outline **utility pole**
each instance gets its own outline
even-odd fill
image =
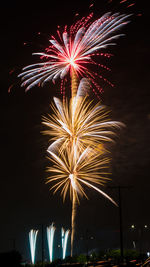
[[[40,238],[42,238],[41,242],[42,240],[41,244],[42,248],[42,266],[44,266],[44,228],[42,223],[41,228],[42,231],[40,232],[42,233],[42,237]]]
[[[121,188],[122,187],[118,186],[118,193],[119,207],[119,219],[120,233],[120,247],[121,259],[122,261],[124,256],[123,251],[123,229],[122,214],[122,205],[121,192]]]
[[[15,250],[16,250],[16,238],[12,238],[10,239],[12,242],[12,249]]]
[[[85,233],[86,247],[86,252],[87,260],[88,258],[89,251],[88,246],[89,232],[89,230],[87,228]]]
[[[143,225],[140,225],[136,227],[133,223],[133,225],[131,225],[132,230],[135,229],[133,230],[137,230],[138,236],[138,241],[139,245],[138,248],[141,255],[143,251],[143,243],[144,229],[147,229],[148,228],[147,224]]]
[[[132,187],[130,186],[108,186],[108,188],[115,189],[119,190],[118,191],[118,199],[119,215],[119,226],[120,230],[119,228],[120,232],[120,249],[121,261],[123,260],[124,256],[123,238],[123,226],[122,211],[122,201],[121,190],[124,189],[128,189]]]

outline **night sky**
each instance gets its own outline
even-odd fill
[[[28,232],[32,228],[41,229],[41,225],[48,226],[54,221],[57,229],[57,239],[55,246],[59,244],[59,235],[60,227],[70,228],[71,204],[68,198],[64,205],[59,194],[53,196],[45,182],[46,175],[45,170],[49,163],[46,157],[46,152],[49,142],[48,138],[40,133],[44,129],[41,123],[41,117],[51,111],[50,104],[54,95],[60,96],[59,87],[59,81],[54,85],[50,83],[41,88],[34,88],[27,93],[20,86],[20,81],[17,77],[23,66],[33,63],[35,58],[30,54],[44,50],[47,46],[50,34],[55,34],[58,25],[72,24],[77,19],[74,14],[79,13],[79,18],[89,13],[89,6],[92,1],[78,0],[69,2],[65,1],[41,1],[38,5],[36,1],[12,1],[1,6],[1,43],[0,102],[1,114],[0,118],[1,150],[0,209],[1,214],[0,223],[0,252],[12,250],[14,241],[16,249],[20,251],[25,259],[29,258]],[[121,31],[127,35],[117,41],[117,46],[106,50],[114,55],[106,64],[113,70],[105,75],[116,85],[112,88],[104,83],[104,92],[101,96],[102,102],[111,109],[112,119],[121,121],[126,124],[126,128],[120,131],[116,144],[112,148],[111,181],[108,186],[125,186],[130,187],[122,190],[123,223],[125,245],[131,246],[132,234],[129,229],[132,223],[137,224],[137,230],[146,224],[150,227],[149,205],[150,201],[150,184],[149,177],[150,155],[149,139],[150,133],[149,86],[150,82],[149,67],[149,42],[148,7],[145,6],[147,1],[139,1],[132,9],[118,5],[119,1],[113,1],[109,4],[105,1],[96,0],[93,9],[96,19],[108,11],[117,11],[129,13],[134,13],[130,23]],[[118,247],[119,243],[118,234],[119,228],[118,209],[100,195],[92,190],[87,192],[90,200],[83,199],[78,209],[77,224],[77,235],[84,238],[77,248],[85,251],[85,236],[94,237],[89,243],[89,248],[96,247],[104,248]],[[117,190],[105,187],[104,191],[111,195],[118,202]],[[13,84],[10,94],[8,94],[8,87]],[[38,243],[40,248],[40,234]],[[137,17],[136,14],[143,14]]]

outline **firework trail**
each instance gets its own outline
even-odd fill
[[[97,191],[116,205],[116,203],[105,193],[96,186],[99,185],[103,185],[108,179],[106,170],[108,167],[109,160],[106,156],[105,142],[114,142],[115,130],[124,125],[116,121],[110,121],[109,117],[109,113],[104,106],[99,103],[95,105],[90,101],[89,101],[85,95],[90,86],[87,79],[83,78],[79,84],[76,96],[68,102],[63,103],[58,99],[54,98],[55,105],[52,106],[54,113],[46,118],[45,116],[43,123],[49,128],[44,133],[51,136],[53,141],[47,150],[54,164],[53,167],[48,168],[48,172],[51,174],[46,183],[52,183],[51,190],[54,189],[54,193],[60,190],[64,201],[68,192],[70,192],[70,198],[72,202],[72,223],[71,242],[72,254],[73,252],[73,246],[75,231],[75,225],[76,209],[79,202],[79,197],[87,196],[85,192],[85,186],[89,187]]]
[[[68,148],[58,156],[59,151],[49,151],[51,161],[55,164],[53,166],[48,168],[47,171],[51,174],[47,179],[47,183],[51,183],[50,190],[54,190],[54,194],[55,192],[60,191],[63,198],[65,200],[67,193],[70,192],[70,198],[72,202],[72,221],[71,244],[71,251],[73,255],[73,248],[75,232],[75,228],[76,222],[75,223],[76,213],[76,209],[79,202],[79,197],[84,197],[88,198],[85,190],[85,186],[94,189],[108,199],[114,204],[117,205],[114,200],[109,197],[106,193],[99,189],[98,185],[103,186],[108,179],[108,174],[106,170],[108,167],[109,162],[109,158],[105,157],[100,159],[99,155],[89,148],[85,149],[82,153],[79,154],[79,158],[74,156],[74,151]]]

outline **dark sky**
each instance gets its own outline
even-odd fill
[[[42,88],[34,88],[26,94],[20,86],[17,76],[23,67],[33,62],[32,52],[37,52],[47,47],[50,34],[55,34],[57,25],[71,25],[76,19],[74,15],[78,13],[82,16],[89,14],[89,5],[92,1],[67,1],[42,1],[38,3],[34,1],[12,1],[1,6],[1,44],[0,101],[1,115],[0,119],[1,131],[1,168],[0,191],[0,209],[1,213],[0,226],[0,251],[6,251],[12,249],[13,239],[16,239],[16,248],[22,253],[25,258],[29,257],[28,242],[28,233],[31,228],[40,228],[42,223],[46,226],[54,221],[56,225],[58,238],[61,225],[70,228],[71,206],[69,199],[63,204],[60,195],[53,196],[45,182],[46,175],[45,170],[48,163],[46,156],[46,149],[48,145],[48,138],[42,135],[41,116],[46,114],[50,111],[49,106],[53,96],[59,94],[59,82],[55,87],[51,82]],[[146,224],[150,226],[149,207],[150,197],[149,164],[150,166],[149,130],[150,126],[149,93],[150,76],[149,71],[149,38],[148,9],[145,1],[139,1],[132,9],[122,8],[117,0],[108,5],[106,0],[100,1],[96,0],[94,8],[95,19],[99,17],[106,11],[117,11],[129,13],[134,13],[130,24],[122,30],[127,36],[119,40],[115,48],[109,48],[109,52],[115,54],[107,64],[112,68],[112,72],[106,75],[115,85],[114,89],[106,85],[102,97],[103,102],[112,110],[112,119],[124,122],[126,127],[120,134],[116,144],[112,151],[112,181],[109,185],[131,186],[130,190],[125,188],[122,192],[123,217],[125,236],[125,242],[131,245],[132,238],[129,228],[132,223],[136,224],[138,228]],[[88,246],[113,247],[118,246],[118,209],[97,193],[90,191],[88,193],[90,200],[81,200],[81,204],[78,209],[77,224],[77,236],[84,236],[87,228],[90,236],[94,236],[94,241]],[[117,201],[117,190],[103,189]],[[8,94],[8,87],[14,83],[10,94]],[[136,16],[139,12],[143,16]],[[12,69],[14,73],[8,75]]]

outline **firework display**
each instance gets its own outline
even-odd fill
[[[94,81],[96,76],[102,77],[90,69],[90,65],[96,64],[107,69],[105,65],[97,64],[94,60],[94,56],[104,56],[109,57],[109,53],[99,52],[102,49],[115,44],[114,40],[123,35],[115,32],[127,23],[129,15],[125,15],[106,13],[100,18],[91,23],[92,14],[85,18],[80,20],[75,24],[71,26],[69,30],[65,27],[62,36],[59,31],[59,42],[53,36],[50,41],[51,45],[47,48],[45,52],[33,53],[40,56],[42,62],[30,65],[24,68],[22,73],[18,76],[22,78],[22,86],[25,86],[27,90],[37,85],[41,85],[51,80],[54,82],[59,76],[64,81],[64,77],[70,74],[71,82],[71,97],[69,100],[63,95],[63,100],[54,97],[54,103],[52,104],[53,114],[43,118],[43,123],[47,128],[44,133],[50,136],[50,144],[47,150],[53,163],[48,169],[49,176],[46,182],[51,185],[50,189],[54,189],[54,193],[60,191],[64,201],[68,191],[72,202],[71,241],[71,257],[74,252],[75,227],[76,221],[76,211],[79,200],[83,196],[87,197],[86,191],[86,187],[93,189],[97,191],[116,205],[115,201],[98,187],[104,185],[108,178],[108,168],[110,160],[108,156],[109,148],[108,144],[115,141],[116,130],[122,127],[122,123],[115,121],[111,121],[109,117],[109,112],[106,107],[100,103],[95,104],[89,98],[91,88],[95,91],[94,86],[101,92],[101,86]],[[50,262],[52,262],[53,246],[53,241],[55,229],[53,223],[47,230],[47,235],[49,248]],[[67,240],[69,232],[62,231],[62,236],[63,258],[65,258]]]
[[[53,113],[52,115],[48,115],[48,117],[43,117],[43,124],[49,129],[44,131],[44,134],[50,135],[51,144],[48,148],[48,152],[51,153],[58,148],[61,154],[66,149],[72,147],[76,154],[82,152],[88,147],[100,153],[103,153],[105,149],[103,145],[104,142],[113,142],[115,135],[114,129],[119,129],[124,124],[116,121],[111,121],[109,117],[109,112],[107,108],[99,102],[95,105],[86,96],[86,91],[90,90],[90,85],[88,79],[82,78],[79,84],[76,97],[68,102],[63,103],[60,99],[54,97],[54,104],[52,105]]]
[[[54,113],[47,118],[44,117],[43,123],[48,126],[48,130],[44,133],[53,136],[54,140],[48,148],[48,153],[50,154],[51,158],[55,165],[47,169],[50,175],[47,179],[47,183],[55,183],[50,189],[54,189],[54,193],[60,189],[64,200],[68,191],[70,192],[70,197],[72,200],[73,190],[76,190],[76,197],[79,202],[79,196],[87,196],[84,190],[83,183],[90,187],[90,182],[102,185],[108,179],[104,176],[107,175],[106,171],[106,167],[109,162],[109,158],[105,156],[107,152],[104,145],[105,142],[112,142],[115,135],[115,129],[120,128],[123,124],[116,121],[110,121],[108,112],[104,106],[99,103],[95,105],[85,97],[78,96],[78,90],[77,92],[77,96],[68,104],[64,104],[58,99],[54,99],[56,106],[53,105]],[[82,79],[77,90],[81,89],[81,83],[83,87]]]
[[[108,175],[107,171],[109,160],[105,146],[105,143],[114,141],[115,134],[115,130],[123,125],[123,124],[116,121],[111,121],[109,118],[109,113],[105,107],[99,103],[95,105],[90,101],[86,95],[86,90],[91,89],[87,79],[83,78],[80,83],[77,90],[76,95],[68,104],[66,100],[65,104],[55,97],[54,100],[55,105],[52,106],[54,113],[46,118],[45,117],[43,122],[48,128],[48,130],[44,132],[49,135],[53,141],[48,148],[48,151],[54,164],[54,166],[48,168],[47,170],[50,174],[46,183],[50,183],[53,185],[49,188],[54,190],[55,194],[59,189],[64,200],[65,200],[68,191],[70,194],[70,198],[72,202],[72,225],[71,240],[72,254],[73,252],[73,246],[75,231],[75,220],[77,204],[79,203],[79,197],[87,196],[85,192],[85,188],[86,186],[97,191],[116,205],[118,205],[108,195],[97,187],[97,185],[103,185],[108,179]]]
[[[71,231],[67,230],[65,231],[63,227],[61,229],[62,245],[62,258],[65,259],[66,255],[67,244],[69,235],[69,232]]]
[[[22,78],[22,86],[25,86],[27,91],[31,88],[36,85],[42,85],[50,80],[55,81],[59,76],[62,80],[69,72],[73,80],[74,72],[78,77],[89,77],[94,87],[95,85],[100,92],[102,87],[94,81],[95,77],[99,74],[93,73],[87,65],[92,65],[97,63],[93,60],[94,56],[101,56],[110,57],[110,54],[106,53],[98,53],[99,50],[106,48],[111,45],[115,45],[114,40],[123,35],[124,34],[116,34],[116,30],[117,31],[129,21],[126,21],[130,15],[120,15],[119,13],[111,14],[110,12],[103,15],[103,16],[92,23],[91,20],[93,14],[91,14],[87,17],[78,21],[75,25],[72,25],[68,31],[66,26],[62,35],[59,32],[59,42],[53,35],[51,40],[49,40],[51,44],[46,50],[45,52],[33,53],[33,55],[37,55],[41,57],[42,62],[33,64],[23,68],[23,72],[18,76]],[[97,64],[101,67],[107,69],[105,65]],[[74,97],[74,92],[72,89],[72,93]],[[98,77],[102,78],[101,76]]]
[[[34,230],[32,229],[29,233],[29,241],[30,245],[31,259],[33,265],[35,262],[35,257],[36,243],[37,238],[38,230]]]
[[[47,226],[47,239],[48,243],[49,257],[51,263],[53,260],[53,248],[54,236],[56,228],[55,227],[53,222],[48,228]]]

